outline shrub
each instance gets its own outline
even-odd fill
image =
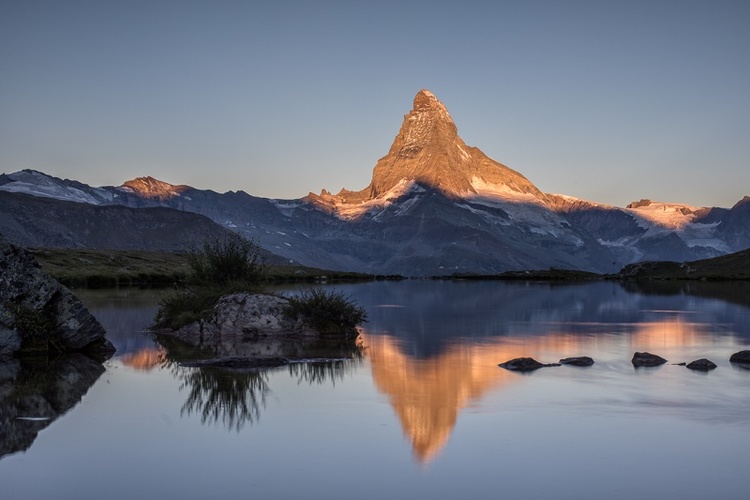
[[[235,234],[231,234],[224,237],[205,241],[201,249],[192,251],[187,255],[191,271],[187,278],[187,287],[178,289],[162,298],[159,309],[154,320],[156,327],[176,329],[198,320],[205,319],[209,316],[215,304],[221,296],[239,292],[246,292],[259,289],[267,276],[266,266],[259,260],[260,246]]]
[[[250,288],[258,287],[266,278],[267,273],[266,267],[260,258],[260,246],[236,234],[230,234],[224,237],[205,241],[201,249],[191,251],[188,255],[188,262],[192,271],[188,278],[189,283],[200,286],[224,286],[230,283],[241,283]]]
[[[155,327],[177,329],[198,320],[205,319],[209,316],[215,303],[221,294],[214,290],[181,288],[163,296],[159,303],[159,309],[154,320]]]
[[[304,291],[296,296],[289,297],[289,303],[285,312],[289,318],[300,319],[314,329],[324,334],[336,334],[353,332],[357,326],[367,321],[367,315],[366,311],[340,292],[331,291],[327,292],[319,288]]]

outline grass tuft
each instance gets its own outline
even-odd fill
[[[289,297],[289,303],[285,312],[289,318],[301,319],[312,328],[324,334],[337,334],[354,332],[357,326],[367,321],[367,314],[364,308],[359,306],[341,292],[332,291],[328,292],[318,288],[304,291],[296,296]]]

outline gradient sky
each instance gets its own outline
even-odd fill
[[[95,185],[117,185],[136,176],[151,175],[164,181],[220,191],[241,190],[262,197],[299,198],[311,191],[365,188],[377,159],[386,154],[417,91],[427,87],[447,106],[464,141],[528,177],[539,189],[621,206],[641,198],[727,208],[750,193],[750,1],[490,1],[486,2],[232,1],[151,1],[0,0],[0,173],[29,168]]]

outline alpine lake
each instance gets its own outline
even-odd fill
[[[565,499],[700,498],[745,499],[750,491],[750,366],[729,362],[730,354],[750,348],[750,283],[654,282],[644,285],[614,282],[565,283],[407,280],[324,286],[339,290],[366,309],[369,321],[362,328],[359,349],[340,358],[320,358],[262,370],[187,367],[148,330],[163,291],[131,289],[75,291],[106,329],[118,352],[102,364],[78,355],[49,361],[45,366],[28,366],[15,360],[0,367],[0,390],[19,406],[0,408],[0,499],[160,499],[169,498],[358,499],[554,498]],[[595,365],[546,367],[523,375],[497,366],[512,358],[529,356],[548,364],[569,356],[591,356]],[[668,364],[636,369],[630,360],[637,350],[666,357]],[[719,367],[704,373],[677,364],[706,357]]]

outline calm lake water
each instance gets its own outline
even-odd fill
[[[334,286],[368,309],[363,355],[347,361],[293,365],[260,372],[238,372],[182,367],[166,358],[163,349],[147,331],[160,292],[132,290],[78,292],[106,329],[119,352],[100,369],[74,358],[46,368],[9,365],[0,370],[0,389],[29,399],[22,405],[4,408],[0,473],[0,499],[181,498],[431,499],[524,497],[529,498],[746,498],[750,487],[747,460],[750,443],[750,371],[727,361],[733,352],[750,348],[750,287],[730,284],[669,285],[647,290],[610,283],[559,285],[489,282],[403,281]],[[499,368],[497,363],[527,355],[546,363],[576,355],[590,355],[597,362],[590,368],[563,366],[522,375]],[[674,365],[634,369],[630,361],[634,351],[650,351],[677,363],[708,357],[719,366],[707,374]],[[28,419],[56,412],[61,416],[44,421]],[[46,395],[41,403],[34,390]]]

